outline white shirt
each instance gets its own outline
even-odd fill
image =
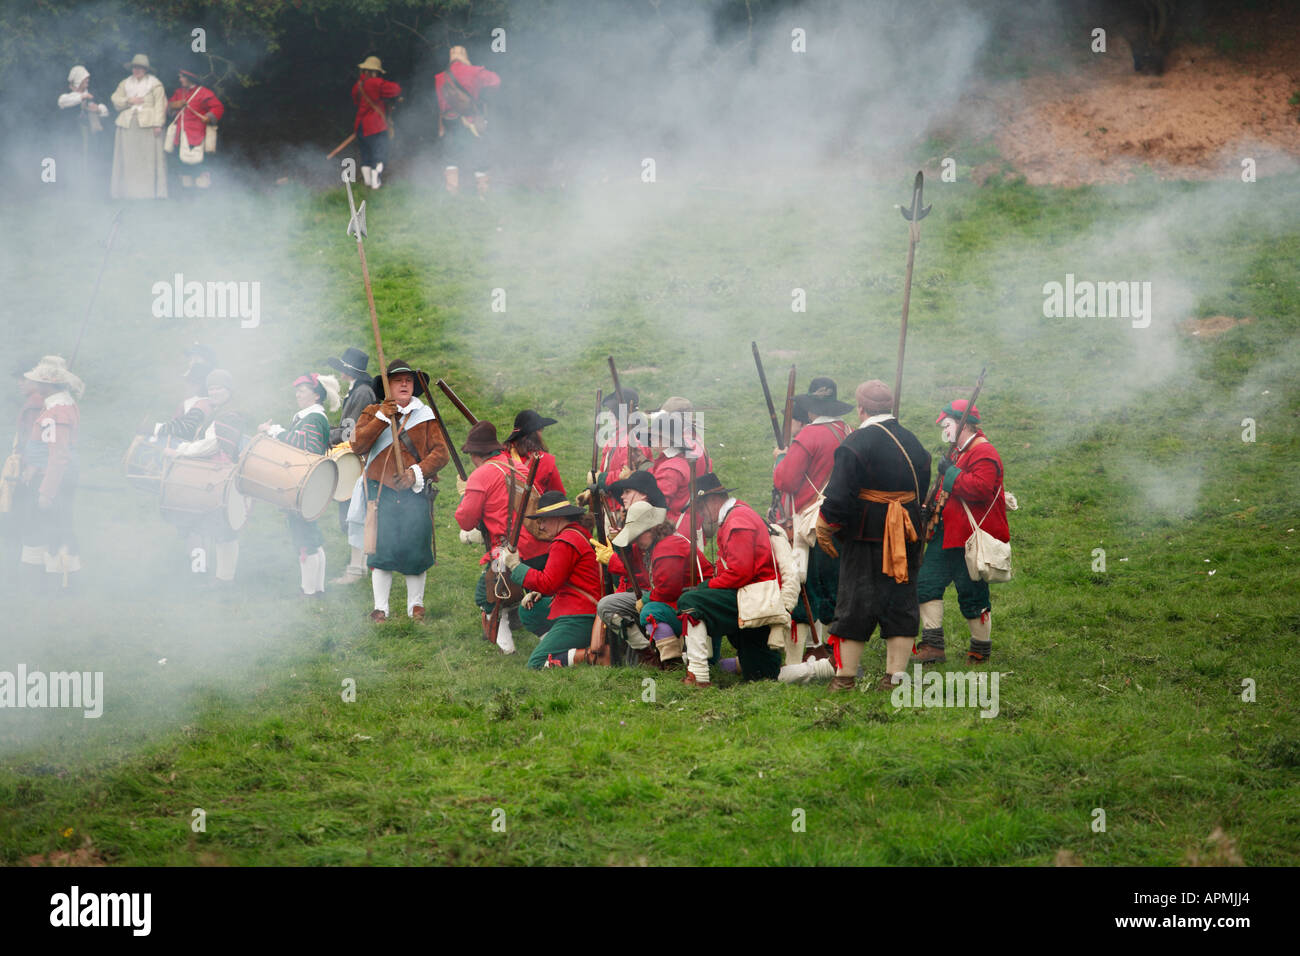
[[[889,413],[885,413],[867,417],[857,428],[861,428],[867,427],[875,423],[882,422],[893,418],[894,416]]]
[[[146,74],[143,78],[137,79],[134,75],[127,77],[124,81],[124,92],[128,98],[145,97],[155,84],[161,83],[151,74]],[[138,112],[144,104],[130,104],[129,109]]]

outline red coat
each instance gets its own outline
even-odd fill
[[[752,583],[778,578],[773,558],[770,537],[765,520],[747,504],[737,501],[724,517],[718,532],[718,564],[715,576],[709,582],[709,587],[736,589]]]
[[[568,496],[559,473],[555,457],[551,452],[541,452],[538,470],[535,477],[535,488],[539,496],[548,491],[557,491]],[[527,473],[531,464],[530,460],[523,458],[512,448],[509,454],[516,471],[522,475],[523,481],[527,481]]]
[[[1009,541],[1009,529],[1003,492],[1003,464],[996,450],[981,431],[942,476],[943,490],[950,492],[942,514],[944,533],[943,548],[963,547],[973,530],[961,502],[965,502],[982,529],[1001,541]]]
[[[679,532],[657,542],[651,554],[651,586],[649,600],[664,602],[675,607],[682,591],[689,587],[689,555],[692,550],[687,536]],[[696,580],[703,581],[714,575],[715,569],[701,551],[694,549],[699,568]]]
[[[659,488],[664,495],[667,502],[667,521],[676,521],[677,517],[687,509],[689,502],[689,465],[687,460],[682,454],[671,457],[662,455],[654,460],[651,471]],[[699,469],[697,461],[697,477],[706,472]]]
[[[77,405],[69,403],[43,407],[36,414],[27,437],[30,448],[44,448],[48,457],[44,463],[44,473],[38,489],[40,496],[51,500],[57,495],[76,448],[79,426],[79,410]],[[41,463],[28,461],[28,456],[24,454],[24,464],[34,463],[39,468]]]
[[[482,89],[500,86],[500,78],[496,73],[481,66],[470,65],[454,60],[449,67],[461,87],[477,102]],[[435,75],[435,87],[441,113],[445,119],[454,120],[460,118],[460,114],[451,109],[450,103],[444,92],[444,87],[447,82],[446,71]]]
[[[388,128],[387,117],[387,109],[381,100],[395,98],[401,95],[401,88],[399,84],[375,76],[356,81],[352,89],[352,98],[357,107],[357,111],[354,121],[354,130],[359,127],[361,135],[368,136],[384,131]],[[366,93],[382,112],[378,112],[361,96],[362,82]]]
[[[498,454],[479,466],[468,476],[466,492],[455,512],[455,520],[460,528],[467,531],[475,529],[482,521],[491,537],[491,544],[499,545],[505,540],[509,496],[505,476],[508,465],[505,456]]]
[[[522,584],[528,590],[553,596],[548,620],[570,615],[594,615],[600,588],[600,567],[585,528],[578,523],[571,523],[550,543],[547,562],[543,569],[528,569]]]
[[[219,123],[224,114],[224,107],[213,92],[202,86],[197,86],[191,89],[179,86],[168,101],[169,107],[178,107],[180,122],[184,127],[187,141],[191,146],[202,145],[207,127],[206,116],[210,112],[214,118],[214,124]],[[172,146],[179,146],[179,128],[172,136]]]
[[[616,548],[609,561],[608,568],[610,572],[619,581],[616,592],[625,592],[633,590],[627,568],[622,560],[620,551]],[[651,588],[649,573],[644,564],[643,552],[634,545],[629,547],[633,573],[643,593]]]
[[[805,425],[792,440],[785,455],[774,467],[773,484],[782,494],[794,496],[794,511],[800,511],[812,503],[828,481],[834,462],[834,452],[850,432],[849,426],[841,420]]]

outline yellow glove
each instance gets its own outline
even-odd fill
[[[635,603],[636,610],[638,614],[642,611],[643,607],[643,599],[637,599]]]
[[[467,479],[462,479],[458,476],[456,479],[456,487],[458,495],[462,497],[464,496],[467,490]]]
[[[591,537],[590,541],[595,552],[596,560],[602,565],[608,565],[613,553],[613,547],[607,544],[603,544],[597,539]]]
[[[818,544],[822,551],[832,558],[837,558],[839,555],[832,538],[833,532],[838,531],[840,526],[827,523],[819,512],[816,522],[815,530]]]

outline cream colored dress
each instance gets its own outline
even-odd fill
[[[122,80],[112,95],[112,104],[118,110],[110,195],[115,199],[144,199],[167,198],[167,180],[162,135],[155,132],[163,127],[166,114],[166,100],[163,85],[154,75],[148,74],[140,80],[131,75]],[[133,104],[129,101],[134,97],[144,97],[145,103]]]

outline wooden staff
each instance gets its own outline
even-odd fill
[[[332,151],[327,155],[326,159],[331,159],[349,145],[356,139],[356,134],[355,132],[350,135]]]

